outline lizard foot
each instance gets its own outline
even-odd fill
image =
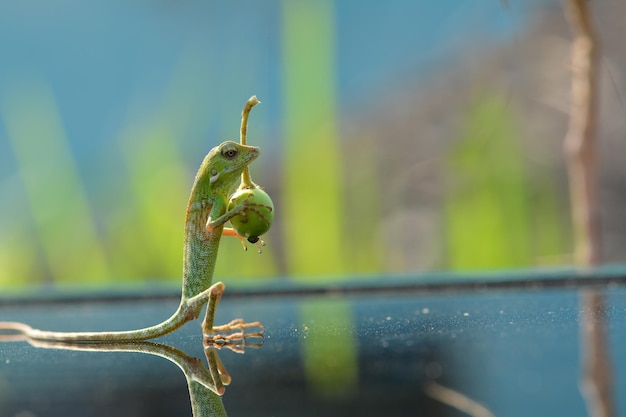
[[[263,345],[264,331],[263,325],[259,321],[248,323],[244,322],[243,319],[235,319],[229,323],[219,326],[214,326],[212,332],[204,335],[204,343],[205,347],[213,347],[219,349],[226,347],[238,353],[243,353],[246,347],[258,348]]]

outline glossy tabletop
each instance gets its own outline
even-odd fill
[[[589,415],[579,388],[582,372],[581,356],[589,342],[580,327],[585,293],[593,291],[602,296],[606,346],[614,379],[613,392],[618,410],[624,409],[626,364],[626,289],[622,275],[576,278],[565,273],[549,277],[490,278],[486,280],[387,278],[329,286],[275,286],[244,290],[228,289],[218,309],[217,323],[240,317],[264,323],[263,345],[218,350],[205,346],[198,320],[189,323],[177,332],[140,346],[42,346],[23,340],[0,342],[0,416],[192,416],[192,400],[210,403],[204,414],[222,415],[221,406],[231,416],[320,416],[369,415],[402,416],[413,415],[452,416],[473,415],[520,416]],[[66,331],[122,330],[148,326],[167,318],[179,305],[175,290],[148,296],[132,291],[113,295],[8,297],[0,301],[0,321],[21,321],[39,329]],[[214,355],[220,359],[232,380],[221,396],[205,384],[190,397],[190,380],[206,377],[207,357]]]

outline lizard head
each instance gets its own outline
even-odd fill
[[[235,186],[245,167],[251,162],[259,156],[260,152],[258,147],[249,146],[230,141],[226,141],[215,147],[208,153],[198,173],[207,175],[209,183],[214,192],[219,192],[225,195]]]

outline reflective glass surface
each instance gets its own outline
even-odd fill
[[[615,384],[611,384],[618,409],[623,409],[626,355],[621,347],[626,343],[626,293],[622,276],[614,271],[580,279],[566,272],[519,280],[511,276],[466,280],[443,276],[426,279],[388,277],[329,287],[288,285],[241,290],[228,288],[217,312],[218,324],[238,317],[264,323],[263,346],[240,346],[235,350],[206,348],[198,319],[171,334],[148,343],[105,348],[101,345],[63,346],[42,346],[23,340],[0,343],[0,416],[192,416],[192,402],[198,404],[195,415],[231,415],[266,416],[373,415],[505,416],[552,415],[587,416],[587,408],[579,387],[583,374],[582,357],[588,346],[597,345],[598,339],[582,331],[581,321],[585,316],[585,294],[600,294],[603,305],[593,322],[608,333],[600,342],[606,349]],[[175,292],[148,296],[132,293],[103,296],[65,296],[5,298],[0,305],[0,321],[21,321],[39,329],[66,331],[121,330],[150,326],[168,317],[179,304]],[[232,379],[221,396],[208,386],[207,356],[216,355]]]

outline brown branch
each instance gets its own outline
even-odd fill
[[[604,295],[600,292],[591,290],[581,292],[581,306],[582,310],[580,322],[580,333],[582,349],[582,374],[580,384],[580,388],[585,400],[589,415],[593,417],[611,417],[615,415],[612,389],[613,381],[611,366],[611,361],[607,345],[607,338]]]
[[[572,79],[569,127],[564,143],[565,152],[567,156],[576,260],[579,266],[592,267],[601,264],[601,233],[599,216],[597,184],[597,150],[596,127],[597,103],[597,68],[598,42],[594,32],[587,0],[566,0],[566,9],[574,38],[571,51],[572,63]],[[612,375],[607,343],[604,296],[599,291],[591,290],[581,293],[581,305],[582,311],[580,323],[583,374],[581,378],[581,390],[585,399],[590,417],[611,417],[615,414],[612,392]]]
[[[458,391],[443,386],[434,381],[431,381],[425,385],[425,393],[430,397],[473,417],[496,417],[488,408]]]
[[[586,0],[567,0],[567,11],[574,38],[571,51],[572,79],[569,127],[564,143],[565,152],[567,156],[571,204],[575,243],[576,260],[579,265],[588,266],[598,265],[601,261],[600,250],[600,230],[597,191],[597,156],[596,145],[597,79],[596,68],[597,42],[592,26]]]

